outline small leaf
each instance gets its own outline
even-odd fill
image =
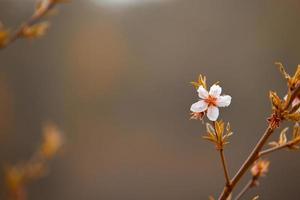
[[[288,127],[285,128],[281,131],[278,143],[280,145],[286,144],[287,140],[286,133],[288,131]]]
[[[276,147],[280,145],[275,141],[270,142],[268,144],[272,147]]]
[[[278,96],[276,92],[270,91],[269,93],[269,97],[272,104],[274,108],[279,109],[283,108],[282,107],[282,102],[280,98]]]
[[[281,62],[275,62],[275,65],[277,65],[281,73],[287,81],[288,80],[291,78],[289,74],[285,71],[285,68]]]
[[[214,143],[218,143],[217,142],[214,138],[207,136],[202,136],[203,139],[210,141]]]
[[[198,78],[197,82],[193,81],[194,82],[189,82],[197,89],[201,86],[202,86],[206,89],[207,89],[206,82],[206,77],[201,75],[201,73]]]
[[[300,136],[300,130],[299,123],[296,122],[293,128],[293,137],[294,139]]]
[[[215,130],[211,124],[207,123],[206,124],[206,129],[208,133],[213,133],[214,136],[215,134]]]
[[[298,64],[297,69],[294,75],[293,79],[295,79],[295,81],[299,81],[300,79],[300,64],[299,66]]]
[[[190,82],[197,90],[200,85],[196,82]]]
[[[298,112],[294,112],[296,113],[286,114],[284,117],[287,119],[295,122],[299,122],[300,120],[300,113]]]
[[[226,127],[226,131],[229,132],[231,131],[230,123],[228,122]]]
[[[224,122],[222,121],[216,121],[215,124],[215,128],[217,135],[223,135],[224,129]]]

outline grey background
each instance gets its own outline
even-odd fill
[[[225,92],[233,97],[231,107],[221,110],[221,118],[231,122],[234,134],[225,152],[228,160],[231,176],[237,170],[266,127],[266,119],[271,111],[267,93],[271,89],[284,96],[286,85],[273,63],[281,60],[292,74],[300,60],[300,27],[300,2],[296,0],[239,1],[235,0],[220,1],[214,0],[174,0],[123,6],[106,6],[85,0],[75,0],[70,4],[61,6],[59,15],[51,18],[52,27],[45,37],[34,41],[18,41],[0,53],[0,158],[2,164],[26,160],[35,150],[41,139],[41,126],[47,119],[58,123],[66,135],[66,145],[61,154],[51,163],[51,175],[29,186],[29,200],[60,200],[121,200],[156,199],[185,200],[207,199],[210,194],[217,196],[222,189],[224,182],[218,155],[212,145],[202,140],[204,126],[199,122],[189,120],[189,106],[197,100],[197,95],[189,82],[196,79],[199,73],[207,75],[210,85],[219,79]],[[270,172],[261,182],[261,187],[252,190],[244,199],[249,199],[259,193],[262,199],[299,199],[300,170],[299,153],[281,151],[271,156]],[[33,12],[33,1],[14,0],[0,0],[0,19],[6,25],[16,27]]]

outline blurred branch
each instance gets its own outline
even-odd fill
[[[27,200],[27,194],[26,189],[28,185],[34,181],[44,177],[48,170],[48,163],[57,153],[61,148],[63,144],[63,140],[61,132],[55,124],[49,124],[44,127],[43,136],[43,141],[40,147],[33,155],[28,161],[19,163],[15,165],[11,166],[6,166],[5,171],[5,181],[7,189],[7,195],[9,200]]]
[[[37,4],[35,11],[31,17],[24,23],[18,28],[14,31],[12,33],[1,24],[0,25],[0,49],[2,49],[8,46],[20,38],[27,38],[31,39],[40,37],[45,34],[46,31],[49,26],[49,23],[45,22],[40,23],[38,22],[50,12],[56,5],[61,3],[68,2],[68,0],[40,0]]]

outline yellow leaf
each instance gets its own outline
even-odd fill
[[[280,145],[286,144],[287,140],[286,133],[288,130],[287,126],[286,128],[281,131],[278,143]]]
[[[295,123],[294,127],[293,128],[293,137],[294,139],[299,137],[300,135],[300,128],[298,123]]]
[[[275,66],[276,64],[278,66],[281,73],[284,77],[285,79],[289,80],[290,79],[290,75],[285,71],[285,68],[281,62],[275,62]]]
[[[268,143],[271,147],[276,147],[280,145],[276,142],[274,141],[273,141]]]
[[[300,64],[299,66],[298,64],[297,69],[295,73],[293,78],[297,81],[299,81],[300,79]]]
[[[295,122],[299,122],[300,120],[300,113],[298,112],[294,112],[296,113],[286,114],[284,117],[287,119]]]
[[[213,133],[215,136],[215,130],[211,124],[207,123],[206,124],[206,129],[208,133]]]
[[[201,75],[201,73],[198,78],[197,82],[190,82],[194,87],[195,85],[196,90],[197,89],[201,86],[202,86],[206,89],[207,89],[206,82],[206,77]]]
[[[282,107],[282,102],[280,98],[278,96],[276,92],[270,91],[269,93],[269,97],[271,102],[274,108],[275,107],[277,109],[281,109]]]

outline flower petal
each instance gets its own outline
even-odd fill
[[[208,119],[212,121],[216,121],[219,115],[219,111],[218,107],[213,106],[209,106],[211,107],[208,107],[207,114]]]
[[[228,95],[222,95],[224,96],[220,96],[217,100],[216,103],[218,107],[226,107],[230,105],[232,97]]]
[[[208,97],[208,93],[206,89],[202,86],[199,86],[198,91],[197,89],[199,97],[203,99],[206,99]]]
[[[208,104],[203,100],[201,100],[193,104],[192,105],[190,109],[192,112],[202,112],[206,110],[207,110]]]
[[[214,97],[219,97],[222,91],[222,89],[219,85],[213,84],[215,85],[212,85],[210,89],[209,94],[210,95]]]

